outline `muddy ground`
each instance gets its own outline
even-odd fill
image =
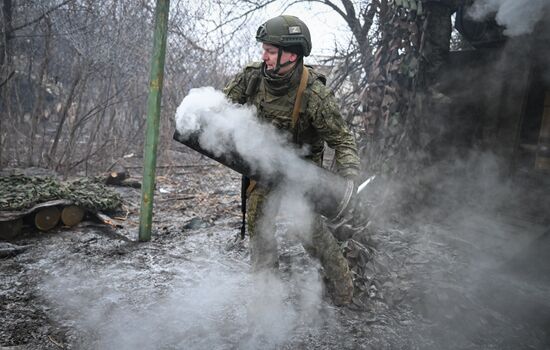
[[[353,237],[367,249],[360,263],[362,274],[354,304],[348,307],[334,307],[324,289],[320,265],[308,256],[287,229],[288,225],[283,216],[279,228],[281,266],[279,275],[251,275],[247,240],[238,239],[240,218],[240,175],[205,160],[193,158],[177,168],[160,169],[155,198],[154,232],[151,242],[137,243],[140,190],[122,187],[115,188],[124,195],[128,215],[123,220],[123,228],[115,229],[89,220],[74,228],[60,228],[41,234],[27,227],[23,235],[9,243],[30,246],[22,252],[0,260],[0,349],[550,349],[550,245],[549,188],[547,178],[522,174],[513,181],[497,183],[468,179],[477,185],[463,187],[459,180],[438,183],[430,197],[423,200],[427,204],[407,215],[381,211],[365,231]]]

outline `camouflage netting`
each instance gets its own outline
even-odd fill
[[[121,205],[122,201],[119,194],[97,181],[85,178],[67,182],[61,182],[51,177],[35,177],[20,175],[12,175],[10,176],[0,177],[0,210],[7,211],[14,211],[27,209],[37,204],[52,200],[62,199],[71,200],[77,205],[90,210],[100,210],[104,211],[115,210]]]
[[[406,132],[416,129],[407,127],[414,123],[414,107],[416,78],[419,70],[422,18],[413,16],[402,8],[398,8],[382,27],[382,36],[378,50],[374,54],[373,67],[369,75],[369,82],[364,94],[365,113],[364,118],[367,145],[363,149],[371,171],[377,173],[394,174],[400,170],[396,168],[398,164],[402,165],[402,154],[411,151],[415,148],[411,143],[414,137]]]

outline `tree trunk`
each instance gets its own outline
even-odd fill
[[[80,70],[78,70],[72,82],[70,90],[62,110],[61,116],[57,127],[56,132],[53,143],[51,147],[47,156],[48,160],[48,164],[51,168],[56,158],[57,149],[64,125],[70,108],[73,102],[75,95],[76,89],[81,79],[81,74]]]
[[[12,36],[12,23],[13,5],[12,0],[3,0],[2,9],[3,24],[2,28],[2,34],[0,44],[0,68],[1,70],[0,81],[4,81],[9,76],[8,71],[11,66],[12,56],[11,42]]]
[[[43,62],[41,64],[37,87],[36,100],[31,116],[31,127],[29,139],[29,146],[27,163],[30,166],[34,165],[34,146],[38,123],[40,118],[43,114],[45,93],[46,89],[43,85],[44,80],[48,77],[48,67],[51,55],[50,48],[51,36],[52,32],[51,23],[49,17],[46,17],[47,32],[44,38],[45,45]]]
[[[7,115],[6,111],[9,106],[8,100],[9,96],[9,80],[13,74],[10,74],[11,70],[11,47],[10,42],[12,29],[12,11],[13,9],[12,0],[3,0],[2,7],[2,21],[3,25],[0,29],[2,32],[0,39],[0,108],[1,112],[0,117],[0,168],[2,168],[3,163],[5,146],[7,142],[8,134],[6,130],[9,124],[5,119]]]

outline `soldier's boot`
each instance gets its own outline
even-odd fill
[[[350,275],[348,275],[339,280],[329,280],[327,284],[329,293],[333,302],[337,306],[343,306],[347,305],[351,303],[353,298],[353,292],[354,288],[352,279]]]
[[[337,252],[331,252],[324,257],[321,253],[320,260],[325,272],[326,283],[327,289],[335,306],[341,306],[349,304],[352,302],[354,288],[350,270],[348,264],[339,247],[337,245]]]
[[[340,306],[349,304],[352,300],[354,287],[348,263],[341,250],[337,241],[323,222],[319,218],[314,226],[311,244],[303,245],[312,256],[319,258],[325,273],[326,285],[328,291],[335,305]]]

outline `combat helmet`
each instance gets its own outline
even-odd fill
[[[256,41],[270,44],[287,49],[291,49],[297,47],[301,49],[300,52],[294,52],[306,57],[310,54],[312,45],[310,33],[306,24],[297,17],[289,15],[281,15],[270,19],[261,25],[258,29],[256,35]]]

